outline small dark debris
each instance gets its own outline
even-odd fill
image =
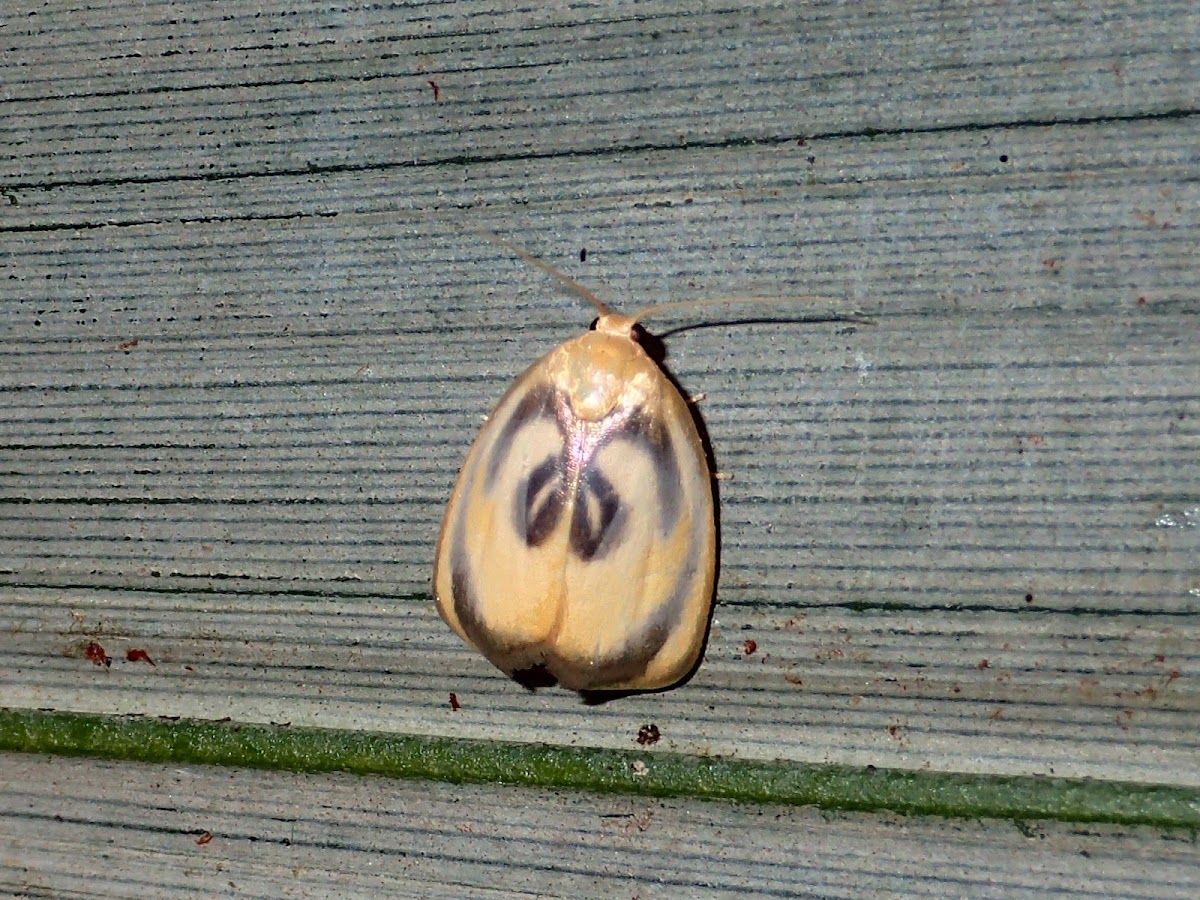
[[[661,735],[660,731],[656,724],[652,723],[641,726],[636,739],[639,745],[644,746],[654,745],[659,742]]]
[[[85,655],[87,659],[97,666],[101,666],[107,669],[111,667],[112,659],[106,652],[103,646],[95,641],[90,641],[85,650]]]

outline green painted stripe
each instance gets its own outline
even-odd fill
[[[311,773],[341,771],[364,775],[427,779],[455,783],[501,784],[666,797],[683,797],[815,806],[835,810],[888,811],[909,814],[1200,828],[1200,790],[1170,786],[1055,778],[993,776],[708,758],[658,752],[633,752],[530,744],[211,722],[0,709],[0,750],[149,762],[237,766]]]

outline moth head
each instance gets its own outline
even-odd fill
[[[598,317],[592,324],[592,330],[600,333],[623,338],[637,342],[640,330],[635,318],[613,313],[605,313]]]

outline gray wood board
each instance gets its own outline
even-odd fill
[[[505,3],[297,11],[284,4],[175,5],[170,12],[112,3],[99,10],[41,5],[0,37],[0,276],[0,582],[0,660],[5,704],[629,746],[641,723],[658,721],[668,749],[800,760],[1199,784],[1200,436],[1196,84],[1200,82],[1200,30],[1191,4],[972,4],[971,9],[668,3],[510,11]],[[679,691],[588,710],[563,693],[524,694],[452,638],[424,599],[442,506],[479,421],[518,371],[592,318],[584,304],[474,232],[482,227],[514,239],[625,309],[676,298],[756,294],[820,297],[770,311],[771,323],[724,325],[762,312],[709,310],[650,322],[670,335],[668,365],[701,405],[722,472],[722,572],[712,643],[697,679]],[[118,657],[111,672],[92,667],[78,649],[95,637]],[[128,647],[147,649],[158,665],[121,661]],[[858,312],[874,325],[827,321]]]
[[[566,897],[883,896],[1058,897],[1106,894],[1134,898],[1194,897],[1200,892],[1200,872],[1192,836],[1168,831],[1039,823],[1020,825],[853,814],[824,814],[805,809],[570,794],[495,786],[475,787],[368,779],[0,755],[0,889],[23,895],[85,896],[348,896]],[[106,869],[97,873],[94,860],[103,856]]]
[[[1171,666],[1196,658],[1196,640],[1126,619],[1081,622],[1068,615],[1042,615],[1018,635],[993,613],[800,613],[751,607],[719,608],[705,664],[691,683],[681,690],[587,708],[565,691],[522,692],[450,633],[427,602],[397,602],[387,597],[108,592],[20,590],[2,627],[7,705],[114,713],[193,716],[423,734],[539,741],[634,750],[640,726],[654,722],[663,736],[656,750],[741,757],[994,773],[1086,776],[1197,786],[1194,696]],[[87,661],[85,647],[95,639],[114,660],[109,670]],[[125,658],[130,649],[145,650],[155,664]],[[450,691],[463,708],[452,709]]]

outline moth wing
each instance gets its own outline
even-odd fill
[[[582,481],[589,487],[576,495],[575,523],[598,523],[612,517],[594,555],[568,554],[563,578],[569,603],[554,645],[560,664],[556,675],[564,686],[587,690],[600,681],[605,689],[654,689],[676,683],[691,670],[703,646],[713,597],[716,545],[711,472],[691,412],[673,385],[656,369],[660,384],[654,400],[596,454]]]
[[[571,343],[543,357],[514,382],[476,438],[448,504],[436,555],[434,589],[439,612],[457,633],[508,674],[542,665],[566,688],[578,690],[651,689],[670,685],[688,674],[701,651],[713,597],[716,549],[711,477],[704,448],[687,405],[669,380],[632,342],[620,352],[622,364],[642,374],[653,385],[645,402],[629,413],[572,480],[557,410],[567,398],[546,361],[570,348]]]
[[[435,557],[434,590],[438,610],[451,627],[508,674],[541,663],[538,650],[551,634],[563,602],[563,550],[548,542],[531,548],[524,539],[525,527],[514,518],[526,507],[515,498],[532,473],[561,457],[562,439],[553,420],[553,390],[547,381],[544,356],[517,378],[483,425],[465,461],[446,511]]]

